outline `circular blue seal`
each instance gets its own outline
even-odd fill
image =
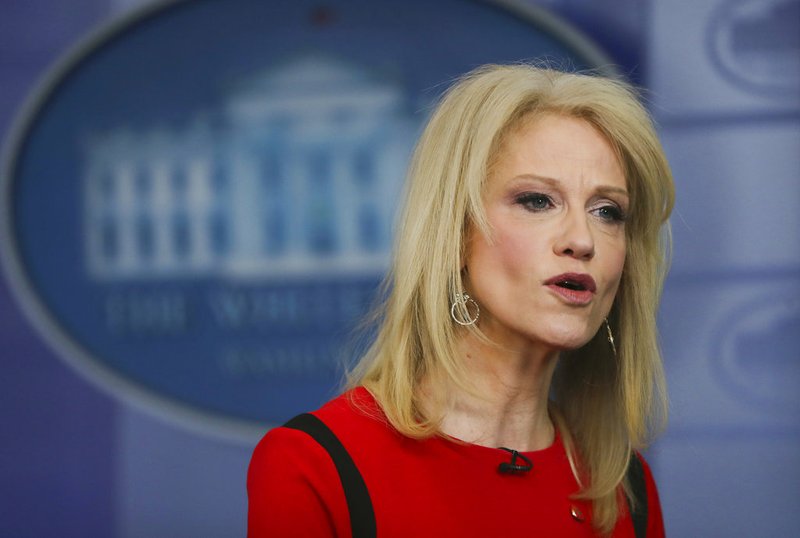
[[[393,216],[411,146],[442,83],[481,64],[545,57],[558,64],[610,69],[606,58],[577,33],[544,12],[510,3],[457,0],[334,0],[322,3],[299,0],[193,0],[158,4],[112,24],[85,41],[55,67],[28,104],[4,153],[2,241],[4,266],[23,309],[59,355],[97,384],[128,400],[199,427],[254,433],[331,398],[348,363],[358,356],[351,335],[372,302],[389,259]]]
[[[712,12],[706,35],[707,51],[719,73],[736,86],[748,92],[770,97],[783,97],[796,101],[800,91],[800,0],[728,0],[723,2]]]
[[[717,331],[718,336],[714,358],[710,363],[716,378],[722,387],[736,400],[745,402],[755,409],[774,417],[796,417],[800,407],[800,397],[796,389],[800,383],[800,364],[797,351],[800,344],[800,304],[798,284],[789,285],[785,293],[767,295],[740,305],[722,320]]]

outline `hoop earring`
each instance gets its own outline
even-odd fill
[[[605,318],[604,321],[607,333],[607,339],[611,347],[612,351],[615,356],[617,355],[617,349],[616,351],[615,341],[607,318]]]
[[[464,294],[456,294],[450,310],[451,318],[457,323],[463,326],[474,325],[479,318],[480,310],[478,303],[467,294],[463,293]],[[469,304],[474,305],[475,312],[474,317],[470,317]]]

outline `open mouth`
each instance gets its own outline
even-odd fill
[[[557,286],[571,290],[578,291],[583,291],[588,290],[586,286],[580,282],[572,280],[562,280],[564,281],[555,282]]]
[[[596,290],[596,285],[590,274],[569,273],[565,273],[552,278],[545,282],[545,284],[551,286],[575,292],[587,292],[594,293]]]

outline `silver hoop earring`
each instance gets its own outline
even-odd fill
[[[614,355],[616,356],[617,352],[613,335],[607,318],[604,319],[607,335],[607,339],[612,349]]]
[[[457,323],[463,326],[474,325],[479,318],[480,310],[478,303],[467,294],[456,294],[450,310],[451,318]],[[474,306],[474,317],[470,317],[470,305]]]

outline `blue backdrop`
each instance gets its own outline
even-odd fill
[[[251,449],[266,427],[327,398],[340,370],[340,349],[349,349],[348,329],[365,308],[384,265],[392,210],[379,204],[396,199],[401,165],[430,103],[449,78],[485,61],[511,61],[543,55],[587,66],[607,58],[645,90],[675,173],[678,198],[673,220],[675,251],[660,318],[672,406],[671,426],[648,454],[659,484],[670,536],[789,536],[800,522],[800,360],[800,184],[800,2],[791,0],[717,0],[664,2],[563,0],[517,2],[516,8],[542,7],[591,37],[599,48],[586,48],[557,25],[537,24],[483,1],[379,3],[229,2],[198,0],[130,19],[128,14],[148,2],[77,0],[67,8],[51,0],[3,3],[0,24],[0,127],[5,143],[6,229],[2,244],[7,278],[0,284],[0,421],[0,536],[235,536],[245,534],[244,477]],[[64,62],[65,51],[108,22],[95,54]],[[72,68],[50,94],[38,82],[58,58]],[[36,91],[49,99],[23,114],[23,101]],[[11,138],[12,118],[41,118],[30,123]],[[269,149],[278,147],[296,160],[271,158]]]

